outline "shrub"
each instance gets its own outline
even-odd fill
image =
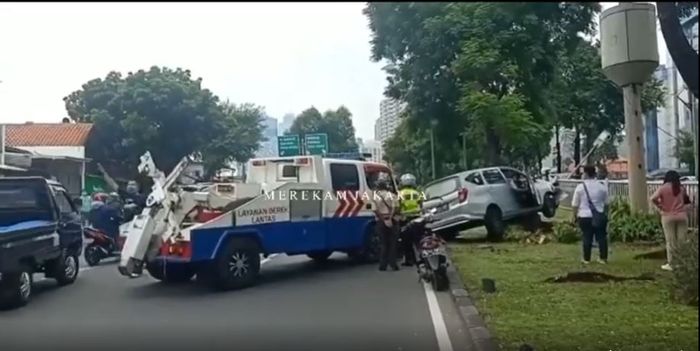
[[[672,261],[673,269],[673,294],[676,299],[682,303],[697,306],[698,302],[698,235],[697,230],[689,233],[685,242],[679,242],[673,251]]]
[[[664,236],[659,215],[655,214],[632,213],[628,201],[622,198],[616,198],[611,204],[610,208],[608,232],[610,241],[631,242],[639,241],[656,242],[664,242]]]
[[[556,241],[562,243],[576,243],[582,238],[582,234],[578,226],[574,223],[570,221],[564,221],[562,222],[558,222],[554,224],[553,234]]]

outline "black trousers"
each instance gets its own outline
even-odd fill
[[[380,268],[386,268],[388,264],[391,268],[397,267],[397,247],[398,241],[397,232],[398,226],[396,222],[391,228],[386,226],[383,221],[378,221],[376,228],[377,228],[380,241],[380,262],[379,264]]]
[[[406,220],[402,223],[400,236],[401,240],[401,249],[403,253],[404,257],[404,262],[408,264],[415,264],[416,260],[414,247],[418,237],[417,228],[406,228],[407,224],[412,218]]]
[[[583,234],[583,238],[582,242],[583,246],[583,259],[590,262],[591,256],[592,246],[594,238],[598,245],[599,249],[599,258],[603,260],[608,260],[608,253],[607,230],[606,226],[599,228],[595,228],[592,224],[592,218],[578,218],[579,226]]]

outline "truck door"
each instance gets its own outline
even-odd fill
[[[56,204],[59,214],[58,229],[60,244],[61,248],[76,247],[81,247],[80,244],[82,240],[82,229],[81,218],[77,210],[72,203],[64,190],[59,188],[52,188]]]
[[[329,162],[325,166],[327,176],[326,189],[332,193],[324,196],[324,212],[326,224],[326,240],[329,249],[338,249],[356,247],[362,242],[363,231],[361,227],[363,222],[358,219],[358,215],[363,205],[362,197],[360,193],[361,189],[360,168],[358,163],[346,162]]]

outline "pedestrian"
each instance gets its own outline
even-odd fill
[[[382,174],[377,179],[375,183],[376,190],[373,195],[374,209],[376,220],[376,224],[375,228],[379,237],[380,243],[380,254],[379,271],[385,271],[389,265],[393,271],[399,270],[397,263],[398,226],[396,219],[398,203],[397,195],[391,192],[390,179],[387,175]]]
[[[666,173],[664,179],[664,184],[656,190],[650,199],[651,201],[661,213],[661,220],[666,242],[667,258],[667,262],[661,268],[668,271],[672,271],[672,252],[675,248],[678,242],[682,241],[687,236],[688,224],[687,209],[690,204],[690,200],[685,190],[680,181],[680,175],[675,171],[671,170]]]
[[[598,262],[606,265],[608,257],[607,222],[607,216],[609,203],[609,199],[607,187],[602,183],[596,179],[596,170],[595,166],[589,165],[584,167],[583,181],[575,189],[572,201],[573,213],[583,234],[583,238],[582,242],[583,248],[583,264],[589,264],[591,259],[592,245],[594,238],[598,244],[599,252],[599,257]]]

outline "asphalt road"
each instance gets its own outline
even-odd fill
[[[374,265],[354,265],[344,255],[336,254],[324,265],[317,264],[304,256],[289,257],[282,255],[264,261],[260,283],[248,289],[228,292],[213,292],[195,284],[170,286],[158,282],[147,275],[134,280],[119,276],[114,261],[107,261],[95,268],[83,268],[75,285],[57,288],[53,280],[40,280],[42,275],[35,275],[35,294],[30,304],[20,309],[0,312],[0,350],[61,350],[65,349],[122,350],[166,349],[171,350],[347,350],[446,351],[471,350],[471,344],[448,292],[434,292],[418,280],[415,268],[404,268],[398,272],[379,272]]]

